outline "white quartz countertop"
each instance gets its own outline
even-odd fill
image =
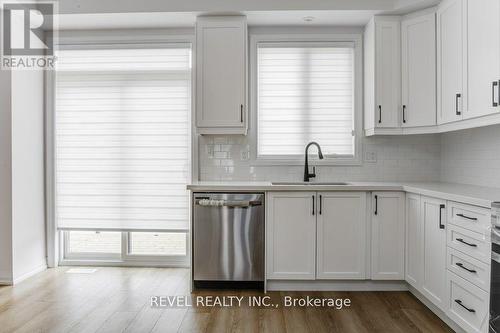
[[[347,181],[348,185],[312,185],[308,184],[304,185],[300,184],[295,185],[276,185],[269,182],[235,181],[199,181],[188,185],[187,188],[194,192],[241,192],[258,191],[262,192],[275,191],[402,191],[424,195],[437,198],[465,203],[490,208],[492,201],[500,201],[500,188],[495,188],[451,183],[431,182],[351,182]]]

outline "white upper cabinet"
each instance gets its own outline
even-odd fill
[[[404,193],[400,192],[373,192],[372,197],[372,236],[371,253],[372,257],[371,264],[371,278],[374,280],[404,280],[404,270],[405,236],[404,232],[405,228],[405,206]]]
[[[197,68],[196,93],[196,123],[199,134],[246,134],[247,130],[247,63],[247,37],[246,18],[242,16],[226,16],[222,17],[199,17],[196,24],[196,64]]]
[[[461,120],[463,116],[464,106],[466,106],[467,94],[466,88],[467,76],[466,66],[467,62],[467,39],[465,19],[466,9],[466,0],[445,0],[440,5],[437,12],[438,64],[438,123],[441,124]]]
[[[402,40],[402,127],[408,127],[432,126],[436,124],[436,35],[435,12],[415,17],[404,18],[401,24]]]
[[[468,108],[464,112],[464,118],[472,118],[494,113],[500,112],[499,101],[500,59],[500,0],[468,0],[467,5],[468,61]]]
[[[368,24],[365,29],[364,35],[365,43],[364,51],[365,65],[365,129],[382,128],[395,128],[400,127],[401,92],[400,41],[400,19],[396,16],[375,16]]]
[[[316,192],[274,192],[268,194],[267,200],[266,237],[266,251],[267,279],[289,279],[306,280],[315,279],[316,237]]]
[[[318,192],[317,239],[317,279],[365,279],[366,235],[366,192]]]

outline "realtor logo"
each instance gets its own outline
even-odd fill
[[[1,68],[41,69],[53,68],[55,59],[54,54],[54,26],[55,4],[50,2],[2,2],[2,54]]]

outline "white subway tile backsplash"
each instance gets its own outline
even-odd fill
[[[317,166],[317,181],[434,181],[439,180],[440,172],[440,135],[418,135],[416,136],[393,136],[369,138],[363,138],[363,151],[375,153],[376,161],[372,162],[364,162],[358,166]],[[296,181],[302,179],[303,171],[303,166],[282,166],[254,165],[250,155],[250,143],[248,137],[242,136],[200,136],[199,140],[200,180],[241,180]]]
[[[500,125],[496,125],[486,127],[441,134],[441,165],[440,180],[446,182],[451,182],[493,187],[500,187]]]

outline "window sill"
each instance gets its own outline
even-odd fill
[[[250,160],[250,165],[253,166],[304,166],[305,162],[304,157],[300,157],[302,158],[292,159],[266,158],[258,158]],[[357,156],[353,158],[326,158],[322,160],[316,159],[309,159],[309,165],[320,166],[361,166],[362,164],[361,158]]]

